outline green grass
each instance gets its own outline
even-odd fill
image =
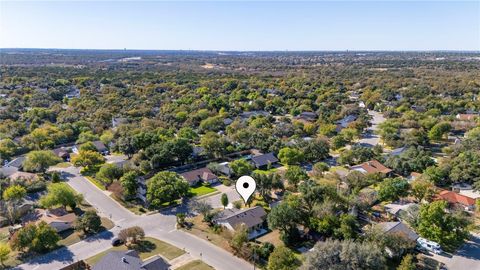
[[[62,162],[60,163],[59,163],[53,166],[53,167],[62,168],[67,168],[73,165],[69,162]]]
[[[90,176],[83,176],[87,179],[93,184],[99,188],[101,190],[105,191],[106,189],[104,185],[96,179],[94,177]]]
[[[218,191],[216,189],[211,187],[207,185],[198,185],[200,186],[192,187],[191,187],[189,191],[192,196],[201,196],[211,193]]]
[[[141,259],[144,260],[155,255],[160,255],[164,257],[169,260],[171,260],[185,254],[185,251],[178,248],[167,243],[154,238],[147,237],[137,245],[130,247],[138,252]],[[113,247],[96,255],[85,260],[89,265],[94,265],[104,256],[111,251],[126,251],[128,248],[124,245],[121,246]]]
[[[253,171],[254,173],[263,174],[275,173],[277,170],[277,168],[272,168],[268,170],[263,170],[257,169]]]
[[[83,234],[72,229],[64,232],[60,233],[60,235],[62,238],[58,243],[58,245],[63,246],[68,246],[79,242],[83,240],[84,240]],[[108,219],[103,217],[101,218],[103,229],[102,228],[101,231],[108,230],[114,227],[114,223]]]
[[[199,260],[195,260],[176,269],[177,270],[215,270],[214,268],[210,266]]]
[[[140,205],[130,202],[120,199],[112,193],[110,196],[113,199],[119,203],[125,208],[133,213],[137,215],[141,215],[146,213],[147,212],[145,208],[144,208]]]

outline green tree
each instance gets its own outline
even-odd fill
[[[190,212],[195,213],[200,213],[203,217],[203,221],[206,222],[210,222],[210,220],[212,216],[211,212],[213,208],[212,207],[209,203],[208,201],[202,200],[197,200],[195,199],[190,201],[188,207]]]
[[[285,174],[285,177],[290,185],[292,185],[296,188],[300,182],[304,181],[308,179],[308,176],[304,169],[298,166],[289,166]]]
[[[295,269],[299,267],[301,263],[290,249],[284,246],[280,246],[280,247],[275,248],[273,252],[270,255],[268,261],[267,269],[270,270],[291,270]]]
[[[429,131],[428,136],[431,140],[441,140],[444,136],[444,135],[450,131],[452,127],[451,127],[450,123],[446,122],[441,122],[431,127],[433,128]]]
[[[133,226],[133,227],[126,228],[121,230],[118,235],[118,238],[122,240],[127,246],[128,244],[129,243],[136,244],[140,240],[144,238],[145,237],[145,233],[144,231],[141,227],[137,226]]]
[[[236,228],[232,238],[230,242],[230,246],[233,248],[236,253],[240,253],[244,247],[248,242],[248,233],[247,229],[245,225],[242,224]]]
[[[388,178],[384,180],[379,185],[378,196],[381,201],[394,201],[398,199],[407,195],[408,193],[409,185],[408,181],[400,177],[396,177],[398,178]]]
[[[343,239],[351,239],[355,238],[357,234],[356,231],[358,230],[359,226],[359,225],[355,217],[351,215],[347,214],[344,214],[340,216],[340,227],[336,229],[334,234],[338,237],[342,238]]]
[[[298,164],[304,160],[304,154],[299,150],[294,148],[286,147],[281,149],[280,150],[278,156],[278,157],[282,164],[291,165]]]
[[[7,138],[8,139],[4,139],[0,140],[0,157],[4,159],[7,159],[11,157],[17,153],[18,147],[16,143],[12,140]]]
[[[120,178],[120,182],[122,186],[124,196],[128,199],[130,199],[134,198],[137,194],[138,184],[137,180],[138,174],[136,171],[130,171],[126,173]]]
[[[102,164],[105,162],[105,158],[99,153],[95,151],[80,151],[80,153],[76,156],[72,158],[72,163],[76,166],[80,166],[88,168],[91,167],[97,166]]]
[[[117,165],[108,163],[106,163],[101,166],[99,170],[96,174],[96,178],[102,182],[106,186],[107,186],[113,182],[114,180],[118,180],[123,174],[123,169],[118,167]]]
[[[4,263],[9,257],[11,250],[9,246],[8,245],[4,243],[0,243],[0,264],[1,266],[5,266]]]
[[[23,251],[28,248],[28,250],[40,253],[44,253],[53,249],[57,246],[57,243],[60,239],[56,231],[49,225],[42,220],[38,225],[31,223],[26,225],[15,233],[10,240],[10,244],[14,249],[18,250]]]
[[[298,235],[297,225],[299,222],[299,215],[298,210],[293,207],[287,202],[284,201],[272,209],[270,213],[267,218],[269,228],[273,230],[275,229],[279,229],[281,234],[281,238],[283,242],[287,245],[291,244],[297,239]]]
[[[433,203],[421,205],[419,222],[417,230],[419,234],[423,237],[436,242],[445,247],[451,247],[459,244],[463,242],[463,240],[467,238],[469,234],[467,227],[469,224],[468,220],[461,216],[446,212],[448,203],[444,201],[434,201]]]
[[[413,270],[417,269],[416,265],[414,261],[414,258],[412,254],[408,254],[403,257],[401,262],[399,266],[398,265],[397,270]]]
[[[337,150],[341,148],[346,146],[348,143],[348,142],[344,137],[343,135],[337,135],[333,137],[332,137],[331,141],[331,145],[333,150]]]
[[[370,242],[363,242],[348,240],[341,241],[328,239],[325,241],[318,241],[313,250],[307,254],[304,263],[300,269],[305,270],[330,269],[348,269],[357,270],[380,269],[385,269],[386,265],[386,261],[381,249],[374,243]]]
[[[19,206],[23,201],[26,195],[26,189],[23,187],[19,185],[14,185],[7,187],[3,192],[2,196],[6,203],[7,209],[7,215],[11,224],[13,225],[15,221],[18,217],[18,208]]]
[[[189,186],[188,182],[175,172],[164,171],[158,173],[147,181],[147,198],[150,203],[153,207],[159,207],[165,203],[170,203],[187,195],[189,190]]]
[[[95,233],[100,231],[102,225],[101,220],[101,219],[95,211],[89,210],[91,211],[86,211],[83,215],[76,220],[75,227],[76,230],[82,231],[86,234]]]
[[[299,143],[298,147],[299,146],[302,153],[303,151],[305,161],[316,162],[314,161],[322,160],[328,157],[329,155],[329,151],[330,147],[328,141],[323,139],[313,139],[315,140],[311,140],[307,141],[303,140]]]
[[[253,165],[246,160],[244,159],[238,159],[229,163],[229,166],[232,170],[235,176],[239,176],[248,175],[253,171],[254,167]]]
[[[221,203],[223,206],[225,210],[226,205],[227,206],[229,202],[229,201],[228,197],[224,192],[221,197]]]
[[[219,157],[223,154],[226,153],[226,149],[228,145],[228,143],[226,139],[220,135],[214,132],[208,132],[203,136],[201,137],[200,142],[201,146],[211,155],[215,157]]]
[[[52,208],[58,206],[64,206],[64,207],[68,206],[73,210],[81,200],[81,196],[77,195],[73,189],[65,183],[51,183],[47,188],[47,194],[41,197],[39,202],[42,207],[47,208]]]
[[[435,186],[429,181],[428,181],[421,178],[414,180],[411,184],[411,194],[419,201],[425,200],[430,201],[433,197],[435,194]]]
[[[25,171],[34,172],[45,172],[45,170],[49,167],[58,163],[62,161],[62,159],[55,155],[53,152],[44,150],[46,151],[33,151],[29,152],[26,156],[26,158],[23,164],[23,167]]]
[[[81,133],[80,133],[76,142],[77,144],[81,144],[83,143],[95,141],[99,140],[99,139],[98,135],[92,133],[94,132],[90,131],[86,131]]]
[[[86,143],[81,144],[78,150],[80,151],[78,152],[85,151],[91,151],[98,152],[97,149],[97,147],[92,143],[94,142],[88,141],[84,142]]]

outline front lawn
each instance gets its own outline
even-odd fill
[[[197,196],[201,196],[212,193],[218,191],[215,189],[208,185],[197,185],[199,186],[190,187],[189,193],[190,193],[192,197]]]
[[[105,186],[99,181],[93,177],[91,176],[83,176],[87,179],[93,184],[101,190],[104,191],[106,190]]]
[[[145,237],[140,243],[136,245],[132,245],[131,248],[137,251],[141,259],[144,260],[155,255],[160,255],[164,257],[169,260],[171,260],[185,254],[185,251],[167,243],[154,238],[149,237]],[[88,264],[92,266],[96,264],[101,258],[111,251],[124,251],[128,250],[128,247],[124,245],[121,246],[113,247],[96,255],[85,260]]]
[[[199,260],[195,260],[195,261],[190,262],[176,269],[177,270],[214,270],[214,268]]]
[[[82,232],[75,231],[76,230],[72,229],[59,233],[62,239],[58,242],[59,247],[60,246],[68,246],[79,242],[85,239],[85,238]],[[103,217],[101,218],[102,226],[103,228],[99,231],[101,232],[107,230],[108,230],[114,227],[114,223],[108,219]]]

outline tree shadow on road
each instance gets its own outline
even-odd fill
[[[32,269],[33,268],[38,264],[48,264],[56,261],[61,262],[66,265],[70,264],[74,262],[74,255],[71,251],[64,247],[61,248],[51,252],[44,255],[39,256],[27,261],[28,264],[32,265]],[[11,268],[17,270],[24,269],[17,266],[18,267]]]
[[[104,231],[95,235],[85,238],[84,241],[88,242],[92,242],[100,240],[105,240],[112,239],[114,236],[112,232],[110,231]]]

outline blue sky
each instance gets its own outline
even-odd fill
[[[162,1],[136,2],[122,1],[118,2],[96,1],[79,2],[69,1],[44,2],[40,1],[31,2],[7,1],[0,0],[0,48],[11,48],[146,49],[242,50],[480,50],[480,1],[460,2],[373,1],[335,2],[320,1],[296,2],[251,1],[245,2],[222,1],[210,2],[166,2]]]

